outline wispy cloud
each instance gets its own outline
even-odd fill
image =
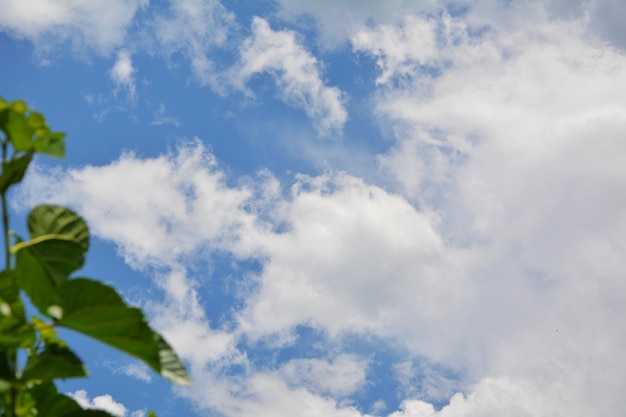
[[[164,104],[160,102],[159,108],[154,114],[153,120],[150,123],[150,125],[160,126],[163,125],[172,125],[178,127],[180,126],[180,120],[175,117],[165,115],[166,108]]]
[[[117,58],[110,71],[110,76],[115,86],[114,93],[113,93],[116,97],[120,90],[125,90],[127,97],[130,101],[134,101],[137,97],[135,81],[135,77],[134,76],[137,71],[135,67],[133,67],[131,56],[129,52],[125,50],[123,50],[118,53]]]
[[[167,57],[176,52],[184,54],[188,59],[195,77],[202,83],[217,89],[218,85],[216,73],[221,70],[211,58],[211,54],[216,48],[223,47],[237,25],[234,14],[228,10],[218,1],[202,2],[191,0],[171,1],[168,8],[157,16],[155,20],[148,25],[150,34],[154,37],[157,51]]]
[[[286,30],[273,31],[266,20],[255,16],[252,22],[252,35],[241,44],[239,63],[231,69],[232,81],[242,90],[249,79],[258,74],[268,73],[273,76],[281,98],[290,105],[303,109],[312,120],[319,134],[325,136],[336,134],[341,130],[348,118],[344,105],[347,95],[338,88],[326,86],[321,75],[321,66],[317,59],[300,44],[294,32]]]

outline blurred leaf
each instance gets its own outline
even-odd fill
[[[2,172],[0,176],[0,194],[4,194],[11,185],[21,181],[32,159],[33,153],[29,152],[19,157],[14,158],[2,164]]]
[[[22,100],[14,100],[10,105],[11,110],[18,113],[19,114],[23,114],[28,111],[28,107],[24,101]]]
[[[55,340],[59,340],[55,338],[55,337],[58,332],[48,323],[41,319],[37,317],[33,316],[32,319],[36,330],[40,333],[41,337],[44,342]],[[66,343],[56,343],[61,345],[66,347]]]
[[[37,385],[30,389],[31,394],[35,400],[39,412],[38,417],[54,417],[66,415],[71,412],[79,411],[82,409],[75,400],[65,395],[58,393],[54,383],[50,382],[46,382]]]
[[[0,271],[0,347],[5,348],[31,347],[37,338],[33,327],[25,318],[24,308],[15,281],[14,273],[11,271]]]
[[[37,138],[34,145],[36,151],[43,154],[54,157],[59,158],[65,158],[65,133],[59,132],[46,132]]]
[[[41,129],[48,129],[45,118],[41,113],[34,111],[29,114],[27,118],[28,125],[29,124],[34,130]]]
[[[37,385],[30,390],[31,395],[35,400],[38,412],[36,417],[116,417],[105,411],[101,410],[83,410],[80,406],[74,399],[66,395],[58,393],[54,384],[50,382]]]
[[[82,410],[74,412],[60,416],[61,417],[116,417],[111,414],[103,410],[98,410],[90,409],[88,410]]]
[[[36,340],[36,335],[34,329],[30,323],[20,323],[18,320],[11,316],[0,316],[0,346],[3,348],[13,348],[24,347],[24,348],[32,346]]]
[[[19,295],[19,290],[17,286],[15,272],[11,270],[0,271],[0,299],[7,303],[10,310],[10,314],[21,322],[26,322],[24,307],[20,296]]]
[[[15,415],[21,417],[37,417],[38,413],[35,408],[36,402],[31,393],[30,390],[19,390],[16,397],[15,404]]]
[[[67,378],[88,376],[86,370],[80,358],[68,348],[57,344],[52,343],[46,345],[44,350],[36,356],[29,357],[25,366],[21,379],[23,381],[29,381],[33,380],[44,381],[49,381],[59,378],[63,379]]]
[[[11,382],[15,380],[15,369],[11,359],[11,353],[5,350],[0,350],[0,391],[6,390],[7,383],[10,387]]]
[[[28,120],[24,113],[27,109],[26,105],[20,101],[14,101],[4,112],[5,114],[3,122],[1,127],[5,132],[8,138],[11,142],[16,152],[25,150],[28,151],[32,150],[34,143],[32,137],[34,133],[34,129],[29,125]]]
[[[83,218],[71,210],[65,207],[54,205],[40,205],[32,209],[28,216],[27,223],[30,235],[32,239],[46,235],[62,235],[72,239],[81,245],[86,252],[88,250],[89,242],[89,233],[87,225]]]
[[[81,278],[77,278],[66,282],[58,288],[60,305],[63,312],[58,324],[80,332],[141,359],[156,371],[173,382],[181,384],[186,384],[190,382],[184,365],[161,336],[150,328],[141,310],[133,307],[128,307],[114,289],[97,281]]]
[[[161,369],[160,371],[161,375],[175,383],[183,385],[190,384],[191,382],[185,366],[175,352],[162,336],[155,332],[155,334],[158,338],[159,351],[160,365]]]

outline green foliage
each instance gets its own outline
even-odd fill
[[[127,305],[115,289],[96,280],[72,276],[83,266],[89,246],[89,232],[87,224],[78,214],[67,208],[53,205],[41,205],[32,209],[27,220],[29,241],[16,236],[14,245],[10,244],[6,193],[22,180],[34,155],[41,154],[61,158],[65,155],[64,133],[51,131],[42,114],[31,110],[20,100],[9,103],[0,97],[0,116],[2,171],[0,175],[0,191],[5,249],[5,269],[0,272],[0,417],[111,417],[108,412],[97,410],[83,410],[72,398],[58,392],[53,380],[88,376],[82,361],[59,336],[56,329],[63,327],[76,331],[138,358],[164,377],[177,384],[189,384],[190,380],[184,365],[163,337],[151,328],[141,310]],[[32,304],[44,318],[38,317],[25,310],[23,296],[27,296]],[[17,361],[18,351],[25,352],[25,363],[20,367]],[[151,410],[149,417],[157,417]]]

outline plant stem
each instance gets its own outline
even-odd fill
[[[11,268],[10,248],[9,243],[9,227],[8,214],[5,191],[1,195],[2,213],[3,235],[5,250],[5,268],[10,271]],[[2,154],[2,166],[6,162],[7,142],[8,138],[4,138],[1,148]]]
[[[9,242],[9,225],[8,214],[5,191],[0,195],[1,201],[3,232],[3,237],[5,249],[5,268],[10,271],[11,267],[11,262]],[[10,409],[10,416],[15,417],[17,414],[17,391],[15,387],[11,385],[10,402],[11,400]],[[6,161],[7,146],[8,138],[5,137],[1,143],[1,158],[2,166],[3,168]],[[9,352],[9,359],[14,369],[15,376],[17,376],[15,367],[17,363],[17,352]]]
[[[8,270],[12,269],[11,268],[10,248],[9,243],[9,230],[7,209],[6,198],[4,194],[1,195],[2,211],[3,235],[4,239],[5,253],[5,268]]]

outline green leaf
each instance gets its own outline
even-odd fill
[[[20,242],[12,248],[12,252],[17,253],[16,271],[18,278],[18,286],[24,290],[41,313],[54,318],[58,316],[50,307],[56,305],[54,288],[67,280],[71,273],[81,268],[85,260],[84,255],[89,245],[89,233],[85,221],[73,211],[62,206],[50,205],[41,205],[34,208],[30,213],[27,220],[29,232],[33,240],[26,242]]]
[[[82,410],[74,412],[60,416],[61,417],[116,417],[111,414],[103,410],[99,410],[91,409],[89,410]]]
[[[20,381],[30,381],[34,380],[41,381],[50,381],[58,378],[62,379],[87,376],[87,372],[80,358],[72,351],[67,347],[52,343],[46,345],[45,349],[37,355],[31,356],[26,364]]]
[[[61,206],[53,205],[40,205],[32,209],[28,216],[27,223],[30,235],[32,239],[46,235],[63,235],[79,243],[87,252],[89,244],[89,233],[87,225],[83,218],[70,209]]]
[[[24,306],[21,298],[19,295],[19,290],[17,286],[15,272],[11,270],[0,271],[0,302],[6,303],[9,310],[9,314],[16,318],[22,323],[26,322]],[[7,308],[0,307],[0,315],[2,311]]]
[[[12,251],[17,253],[16,271],[18,287],[24,290],[41,313],[47,316],[57,318],[56,314],[49,308],[56,304],[54,288],[67,280],[70,274],[81,267],[84,262],[84,248],[79,243],[62,235],[44,235],[27,242],[21,242],[13,247]]]
[[[14,403],[15,407],[15,415],[21,417],[36,417],[37,415],[36,405],[35,407],[36,402],[31,393],[30,390],[18,390],[16,398]]]
[[[83,278],[77,278],[66,282],[58,288],[59,299],[62,312],[58,325],[73,329],[141,359],[156,371],[173,382],[186,385],[190,380],[183,364],[170,347],[161,336],[150,328],[141,310],[126,305],[116,291],[112,288],[99,282]]]
[[[64,139],[66,135],[61,132],[46,132],[39,136],[34,145],[37,152],[50,156],[58,158],[65,158],[65,143]]]
[[[39,263],[39,267],[52,279],[54,283],[59,284],[67,280],[70,274],[83,266],[85,258],[84,255],[85,250],[83,246],[75,240],[64,235],[45,235],[26,242],[21,242],[14,246],[11,251],[18,254],[27,252]],[[18,276],[18,286],[21,275],[17,266]]]
[[[31,394],[35,400],[39,412],[38,417],[55,417],[64,415],[81,410],[80,405],[73,399],[65,395],[58,393],[54,383],[50,382],[44,382],[46,383],[39,384],[30,389]]]
[[[0,176],[0,194],[5,194],[7,189],[12,185],[21,181],[32,159],[33,153],[29,152],[19,157],[14,158],[2,164],[2,173]]]
[[[10,352],[3,349],[0,353],[0,391],[4,391],[10,387],[15,378],[15,367]]]
[[[80,406],[74,399],[66,395],[58,393],[54,384],[50,382],[37,385],[29,390],[32,397],[35,401],[37,410],[37,417],[115,417],[105,411],[101,410],[83,410]]]
[[[34,141],[33,143],[32,137],[34,133],[34,129],[29,125],[28,120],[24,113],[28,110],[24,102],[20,101],[14,101],[5,112],[5,119],[2,128],[13,145],[16,152],[24,150],[29,151],[33,149]]]
[[[19,287],[26,292],[31,301],[39,310],[43,314],[48,315],[47,310],[50,306],[54,304],[55,294],[54,288],[55,284],[53,280],[47,275],[45,270],[33,255],[27,249],[17,252],[16,273],[18,277],[17,283]]]
[[[51,326],[55,323],[48,323],[41,319],[33,315],[32,320],[36,330],[40,333],[42,340],[47,343],[56,343],[63,346],[67,347],[67,345],[59,339],[55,337],[58,332]]]
[[[157,417],[156,413],[153,413],[155,412],[151,410],[150,412],[149,410],[148,417]]]
[[[159,354],[160,364],[160,372],[162,376],[175,383],[183,385],[191,384],[191,380],[183,363],[172,348],[162,336],[155,332],[155,336],[158,337]]]
[[[27,112],[28,111],[28,107],[24,101],[22,100],[15,100],[10,104],[10,108],[15,112],[19,114],[23,114]]]
[[[36,340],[36,335],[34,329],[30,323],[20,323],[18,320],[11,316],[0,316],[0,346],[4,348],[15,348],[22,347],[24,348],[32,346]]]
[[[15,277],[13,271],[0,271],[0,346],[4,348],[31,347],[37,338],[32,324],[26,321],[25,316],[24,307],[15,282]]]

